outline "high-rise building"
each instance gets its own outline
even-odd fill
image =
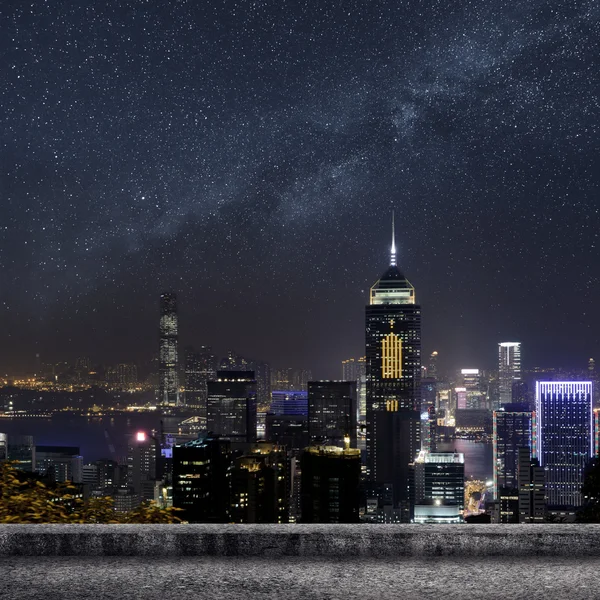
[[[519,513],[518,520],[519,523],[543,523],[545,515],[545,472],[543,467],[540,467],[537,459],[531,457],[529,448],[519,448],[518,463],[518,509]]]
[[[429,408],[421,413],[421,449],[430,452],[436,452],[437,446],[437,413],[434,405],[433,404],[428,407]]]
[[[251,360],[250,363],[249,369],[255,371],[257,404],[265,413],[271,401],[272,388],[271,385],[271,369],[269,363],[262,361]]]
[[[269,411],[266,415],[266,427],[265,436],[267,441],[285,446],[290,450],[297,451],[309,445],[308,422],[308,393],[304,391],[273,391],[272,400]]]
[[[482,384],[482,374],[479,369],[467,368],[469,369],[462,369],[461,374],[462,384],[466,391],[465,406],[466,409],[486,409],[486,399]]]
[[[407,520],[409,516],[409,467],[420,447],[421,323],[421,310],[415,299],[415,290],[396,265],[395,239],[393,234],[390,266],[370,290],[370,303],[366,308],[366,399],[367,405],[366,428],[367,472],[370,482],[393,485],[394,506],[404,505]]]
[[[22,471],[31,472],[35,472],[36,456],[36,448],[32,436],[24,435],[17,435],[0,433],[0,462],[5,461],[14,461],[17,469]]]
[[[185,351],[185,404],[196,407],[202,423],[205,424],[206,420],[207,398],[208,398],[207,385],[208,381],[213,381],[216,377],[216,358],[210,347],[206,346],[201,346],[197,352],[193,347],[187,347]]]
[[[35,469],[38,474],[48,477],[52,482],[65,482],[70,481],[74,483],[82,483],[83,475],[83,460],[78,447],[54,446],[41,446],[37,445],[35,449]]]
[[[173,447],[173,506],[184,510],[181,518],[191,523],[231,523],[231,474],[233,457],[230,440],[221,439],[217,436],[205,435],[195,440]]]
[[[272,401],[270,405],[269,413],[276,415],[303,415],[308,418],[308,391],[272,391]]]
[[[324,446],[312,446],[304,451],[301,456],[301,523],[359,523],[360,488],[360,451],[356,449],[343,449],[338,447]]]
[[[176,297],[175,293],[163,293],[160,298],[160,332],[159,355],[159,403],[172,406],[180,404],[179,395],[178,368],[178,319]]]
[[[435,380],[437,380],[439,376],[438,369],[438,352],[434,351],[430,356],[429,365],[427,369],[427,376]]]
[[[463,521],[464,501],[464,455],[460,453],[448,452],[434,452],[420,451],[411,468],[412,481],[411,492],[415,523],[459,523]]]
[[[292,369],[291,384],[291,389],[298,391],[303,391],[307,390],[308,383],[312,378],[312,374],[311,370],[305,369]]]
[[[273,444],[261,442],[241,449],[243,454],[235,458],[233,462],[231,476],[232,495],[231,502],[231,521],[235,523],[287,523],[289,519],[290,497],[290,464],[285,448]]]
[[[202,371],[202,360],[199,353],[193,347],[189,346],[184,349],[185,358],[184,383],[184,402],[186,406],[193,406],[200,407],[202,404],[202,388],[206,386],[206,381],[203,376]]]
[[[498,408],[503,405],[513,403],[513,386],[521,382],[521,342],[501,342],[499,345],[499,405],[494,408]]]
[[[158,482],[157,477],[157,464],[159,457],[160,445],[157,439],[142,431],[129,435],[128,445],[127,468],[127,479],[128,487],[133,489],[137,497],[137,504],[146,501],[152,501],[156,499]]]
[[[136,386],[138,380],[137,373],[137,366],[134,364],[122,363],[106,369],[106,381],[113,387],[117,387],[120,389],[128,390]]]
[[[537,454],[536,439],[536,416],[534,412],[529,411],[527,406],[519,404],[506,404],[499,410],[493,412],[493,471],[494,493],[496,497],[502,487],[511,490],[516,490],[518,486],[517,478],[519,459],[519,448],[527,448],[534,458]]]
[[[310,442],[322,445],[344,447],[348,438],[351,447],[356,447],[357,428],[356,411],[356,383],[352,381],[316,381],[308,383],[308,420]]]
[[[587,381],[569,382],[551,382],[537,381],[536,386],[537,454],[541,467],[545,469],[547,506],[552,507],[563,507],[574,508],[582,505],[581,488],[583,484],[585,466],[594,453],[592,406],[592,382]]]
[[[363,421],[366,417],[366,357],[361,357],[358,359],[351,358],[342,361],[342,381],[355,381],[357,388],[357,420]]]
[[[234,440],[249,442],[255,442],[257,437],[257,418],[256,383],[253,371],[218,371],[216,381],[208,381],[207,422],[207,431]]]

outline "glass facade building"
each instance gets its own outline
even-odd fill
[[[434,452],[420,451],[412,467],[412,483],[411,487],[412,503],[414,507],[414,521],[418,523],[460,523],[463,519],[465,486],[464,481],[464,457],[463,453],[445,452]]]
[[[493,407],[496,408],[513,402],[513,386],[517,383],[521,383],[521,346],[520,342],[501,342],[499,345],[499,406]]]
[[[571,382],[543,382],[537,381],[536,387],[537,449],[537,455],[541,466],[545,468],[547,506],[552,507],[567,507],[574,508],[582,505],[581,488],[583,484],[584,469],[594,452],[592,406],[592,382],[587,381]]]
[[[253,371],[218,371],[216,381],[208,382],[207,421],[207,431],[234,440],[249,442],[255,442],[257,437],[257,411],[256,384]]]
[[[357,429],[356,398],[356,383],[352,381],[314,381],[308,383],[308,418],[309,434],[311,442],[331,446],[345,447],[345,437],[349,438],[351,448],[356,446]]]
[[[176,295],[172,293],[163,293],[160,298],[159,378],[159,403],[170,406],[179,405],[178,356],[178,319],[176,299]]]
[[[391,264],[388,269],[370,290],[370,303],[366,308],[365,336],[366,340],[366,440],[367,474],[371,482],[393,485],[394,506],[409,505],[409,466],[420,448],[421,368],[421,308],[416,304],[414,288],[396,265],[395,248],[393,243]]]
[[[501,409],[493,412],[493,470],[494,492],[495,498],[501,488],[517,489],[518,481],[519,448],[527,448],[533,458],[537,457],[536,438],[536,417],[535,412],[529,411],[526,406],[515,404],[507,404]]]

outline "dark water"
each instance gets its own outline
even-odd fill
[[[153,429],[159,429],[161,419],[163,420],[165,432],[176,431],[176,425],[186,417],[164,417],[147,413],[134,414],[128,415],[117,415],[113,417],[101,417],[97,418],[76,416],[65,414],[56,414],[48,419],[33,418],[23,419],[0,419],[0,432],[15,435],[33,435],[35,445],[49,445],[78,446],[85,463],[104,458],[112,458],[105,434],[106,429],[119,459],[127,455],[127,435],[142,430],[148,432]]]
[[[480,443],[468,440],[457,439],[450,442],[441,443],[437,443],[437,451],[456,451],[465,454],[465,477],[481,480],[491,480],[493,477],[493,449],[491,443]]]

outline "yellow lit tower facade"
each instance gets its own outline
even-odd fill
[[[414,288],[397,266],[394,233],[394,224],[392,220],[392,242],[390,266],[370,290],[370,301],[366,309],[366,380],[367,470],[370,487],[392,488],[394,505],[401,510],[402,520],[408,520],[410,516],[409,467],[420,449],[420,389],[421,367],[421,310],[416,301]]]

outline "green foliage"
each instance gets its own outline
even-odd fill
[[[170,524],[183,522],[174,514],[182,509],[172,508],[162,509],[150,502],[145,502],[129,513],[119,513],[114,511],[114,502],[111,497],[93,498],[86,501],[79,497],[77,487],[69,483],[49,486],[34,475],[18,471],[11,462],[0,463],[0,523],[39,524],[61,523],[84,524],[110,524],[125,523],[134,524],[139,523]]]

